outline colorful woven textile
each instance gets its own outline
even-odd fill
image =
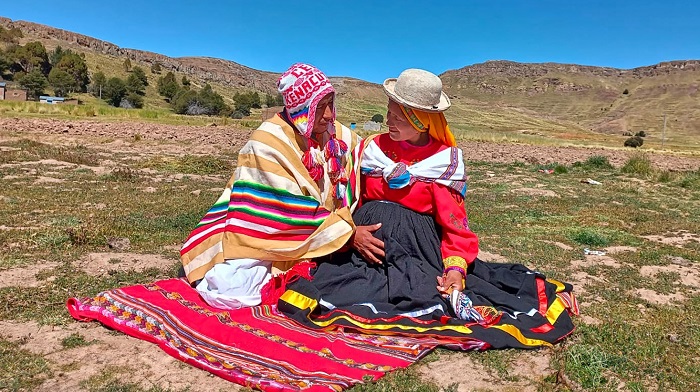
[[[341,248],[351,236],[354,229],[350,207],[356,187],[351,186],[336,192],[327,173],[320,183],[313,180],[302,161],[303,152],[298,140],[300,136],[278,115],[261,124],[239,153],[237,169],[219,198],[192,232],[181,249],[181,258],[187,278],[192,282],[202,278],[213,266],[226,260],[251,258],[273,262],[273,269],[283,272],[299,261],[329,254]],[[357,135],[336,122],[336,137],[352,149],[358,141]],[[357,178],[352,172],[350,152],[342,160],[348,173],[343,174],[348,178]],[[339,201],[338,195],[346,196]]]
[[[437,343],[428,339],[365,335],[342,332],[321,332],[305,328],[279,314],[273,306],[261,306],[231,311],[223,311],[207,306],[185,279],[171,279],[144,285],[139,285],[105,291],[92,298],[71,298],[67,304],[70,315],[81,321],[96,321],[134,337],[155,343],[168,354],[180,360],[238,384],[267,391],[341,391],[367,378],[376,380],[389,371],[410,365],[428,353]]]

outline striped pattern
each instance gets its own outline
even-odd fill
[[[570,316],[574,314],[578,315],[578,304],[573,294],[571,285],[552,280],[547,280],[542,276],[533,274],[526,284],[519,292],[524,297],[531,295],[538,307],[526,311],[515,311],[505,306],[473,306],[483,321],[470,321],[444,316],[440,318],[431,316],[381,313],[368,312],[368,307],[362,305],[325,308],[318,300],[303,293],[289,289],[281,296],[278,307],[283,313],[303,325],[323,331],[352,330],[369,334],[433,339],[443,346],[464,349],[515,348],[530,349],[551,346],[573,333],[574,327]],[[479,295],[488,298],[488,293],[480,291]],[[495,291],[491,295],[496,299],[500,293]]]
[[[331,184],[327,174],[322,178],[320,186],[312,179],[301,161],[304,146],[292,128],[276,115],[261,125],[239,153],[238,168],[221,195],[188,237],[181,250],[181,257],[188,279],[192,282],[202,278],[215,265],[229,259],[251,258],[271,261],[276,269],[284,271],[292,266],[294,261],[327,255],[343,246],[351,236],[354,228],[351,217],[351,207],[347,201],[333,199]],[[349,146],[350,151],[359,142],[355,133],[337,123],[337,136]],[[348,177],[355,178],[349,152],[342,160]],[[360,187],[348,186],[346,191],[350,201],[356,199]]]
[[[168,354],[177,359],[244,386],[261,390],[284,391],[341,391],[367,379],[376,380],[389,371],[408,366],[427,354],[437,344],[430,339],[418,340],[412,338],[373,336],[339,332],[319,332],[302,327],[278,313],[274,307],[262,306],[231,311],[223,311],[207,306],[185,280],[171,279],[148,284],[126,287],[103,292],[92,298],[71,298],[67,305],[70,315],[81,321],[98,321],[111,328],[140,339],[155,343]],[[194,384],[201,380],[189,380]]]

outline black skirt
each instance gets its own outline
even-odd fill
[[[353,313],[372,317],[376,314],[388,315],[434,313],[439,317],[448,312],[449,304],[439,294],[437,288],[437,277],[442,275],[443,267],[440,249],[440,237],[433,218],[415,212],[395,203],[372,201],[362,206],[352,217],[357,226],[382,223],[382,227],[374,235],[384,241],[386,258],[382,264],[370,264],[356,251],[335,254],[319,264],[312,273],[313,281],[303,279],[291,284],[288,288],[320,300],[321,305],[326,308],[351,308]]]
[[[417,213],[395,203],[373,201],[365,204],[355,212],[353,217],[357,226],[383,223],[374,236],[384,241],[386,258],[381,265],[370,264],[356,251],[334,254],[320,262],[312,273],[312,280],[300,279],[289,284],[277,305],[280,311],[301,324],[313,329],[344,328],[367,333],[426,337],[436,339],[437,343],[454,348],[475,349],[517,347],[532,348],[551,345],[571,333],[574,327],[569,314],[578,310],[571,285],[547,279],[540,273],[531,270],[520,264],[487,263],[477,259],[469,266],[464,293],[472,300],[474,307],[483,317],[482,322],[466,321],[455,318],[447,299],[443,298],[437,290],[437,277],[443,273],[439,228],[432,217]]]

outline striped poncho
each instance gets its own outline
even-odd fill
[[[220,197],[192,232],[181,249],[181,260],[189,281],[194,282],[202,278],[213,266],[226,260],[248,258],[273,262],[273,272],[286,271],[298,261],[326,255],[338,250],[349,240],[354,230],[350,207],[357,198],[356,177],[351,160],[351,153],[359,140],[358,135],[336,122],[336,137],[346,142],[348,146],[348,152],[344,161],[349,184],[341,200],[334,196],[334,192],[327,174],[317,183],[310,176],[301,159],[306,141],[277,115],[262,123],[239,153],[237,169]]]

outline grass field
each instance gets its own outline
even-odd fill
[[[488,390],[697,391],[700,387],[700,235],[700,172],[668,172],[655,169],[643,155],[634,156],[621,168],[612,168],[602,156],[572,165],[548,165],[556,174],[543,174],[536,165],[469,162],[470,182],[467,204],[471,228],[479,235],[482,248],[492,259],[518,261],[558,279],[572,282],[581,303],[582,317],[576,319],[577,331],[555,349],[530,352],[512,350],[462,353],[438,350],[411,368],[388,375],[379,382],[355,387],[355,391],[427,391]],[[175,276],[178,265],[178,247],[221,191],[233,169],[233,154],[198,156],[171,153],[165,145],[159,150],[150,145],[134,152],[119,152],[92,142],[76,146],[41,143],[0,132],[0,177],[3,183],[0,200],[0,391],[49,390],[48,386],[87,368],[100,372],[74,382],[87,391],[185,391],[188,387],[129,377],[138,368],[77,360],[79,351],[102,346],[107,353],[111,341],[128,341],[124,336],[101,329],[76,329],[63,304],[68,297],[92,296],[103,290]],[[27,339],[10,338],[6,331],[23,326],[55,331],[57,348],[48,353],[32,347]],[[115,253],[106,246],[110,237],[128,237],[132,246],[128,253]],[[99,271],[86,267],[85,259],[99,254],[107,258]],[[130,264],[129,258],[148,257],[159,262],[141,266]],[[584,256],[583,248],[609,251],[606,256]],[[540,368],[521,369],[528,360],[540,363]],[[597,186],[580,182],[589,177],[603,183]],[[451,365],[461,369],[453,374],[443,374]]]

